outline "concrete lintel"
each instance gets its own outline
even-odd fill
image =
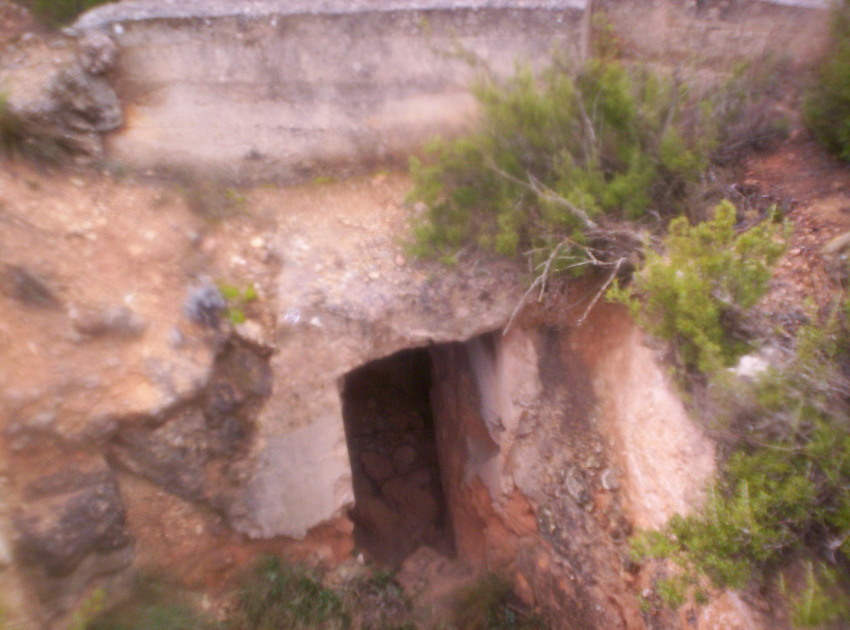
[[[101,6],[86,13],[71,27],[75,32],[101,28],[114,23],[163,19],[178,19],[236,17],[259,18],[270,16],[321,14],[331,15],[357,13],[469,9],[550,10],[576,10],[583,11],[589,6],[589,0],[249,0],[126,0],[122,2]]]

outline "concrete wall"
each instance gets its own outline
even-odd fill
[[[501,76],[511,73],[518,61],[541,65],[556,48],[578,58],[583,52],[585,28],[584,0],[563,0],[544,2],[466,0],[462,2],[352,2],[285,3],[268,1],[256,3],[194,3],[124,2],[91,11],[75,25],[77,31],[98,29],[111,31],[122,49],[116,81],[125,106],[126,124],[108,142],[111,157],[138,166],[207,166],[229,176],[292,179],[333,169],[338,171],[404,156],[433,135],[461,127],[475,108],[468,90],[478,60]]]
[[[660,0],[594,0],[593,10],[606,12],[628,56],[635,59],[688,68],[698,67],[723,72],[739,61],[759,62],[769,57],[790,61],[794,66],[801,67],[811,63],[822,51],[828,39],[829,0],[690,0],[682,1]]]
[[[501,77],[511,73],[519,60],[541,67],[557,49],[579,60],[586,54],[591,12],[605,11],[630,57],[674,66],[724,71],[740,60],[760,61],[768,53],[805,65],[818,55],[827,39],[827,0],[687,0],[367,0],[256,0],[249,2],[226,0],[127,0],[93,9],[74,25],[73,32],[105,31],[114,35],[122,52],[115,78],[125,109],[125,126],[108,138],[109,157],[132,166],[211,170],[228,178],[298,180],[328,172],[343,173],[405,157],[437,133],[450,134],[465,126],[476,108],[468,86],[484,64]]]

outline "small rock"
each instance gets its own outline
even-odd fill
[[[605,490],[609,491],[615,491],[619,489],[619,483],[616,475],[614,471],[610,468],[603,471],[600,478],[602,486]]]
[[[29,306],[45,308],[57,308],[61,305],[53,292],[43,280],[27,269],[21,266],[9,265],[5,269],[0,282],[7,293],[12,297]]]
[[[56,419],[56,413],[52,411],[43,411],[32,416],[26,423],[27,428],[36,431],[46,431],[51,429],[55,423]]]
[[[585,463],[585,468],[593,470],[598,469],[602,467],[602,463],[597,455],[593,454],[586,458]]]
[[[291,325],[298,324],[302,318],[302,314],[300,310],[296,307],[292,307],[287,309],[284,313],[283,318],[284,322]]]
[[[576,502],[580,506],[588,504],[590,500],[590,493],[584,481],[574,474],[569,474],[565,480],[566,489],[568,493]]]
[[[146,328],[145,320],[125,306],[112,306],[101,310],[79,313],[72,313],[73,327],[78,332],[91,337],[100,336],[112,336],[124,338],[137,338],[143,335]]]
[[[757,355],[751,354],[741,357],[736,365],[730,369],[732,373],[740,378],[747,379],[752,379],[768,370],[771,364],[764,358]]]
[[[79,61],[82,67],[92,75],[99,75],[105,73],[114,67],[118,53],[118,47],[111,37],[102,32],[96,31],[90,31],[80,40]]]
[[[368,274],[369,279],[376,280],[380,278],[380,274],[376,271],[373,271]]]
[[[179,348],[183,346],[185,342],[185,336],[179,328],[175,326],[170,329],[168,337],[170,345],[174,348]]]
[[[184,312],[189,319],[205,326],[214,327],[218,325],[221,313],[227,307],[226,302],[217,287],[207,279],[203,279],[200,284],[190,289],[184,305]]]
[[[262,237],[258,236],[251,239],[250,244],[253,248],[257,249],[261,249],[266,245],[265,241]]]
[[[251,344],[265,348],[272,348],[273,344],[265,332],[262,326],[255,320],[248,320],[236,326],[235,331],[238,336]]]

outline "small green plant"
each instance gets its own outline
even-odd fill
[[[834,8],[832,24],[832,42],[827,55],[817,73],[815,81],[809,90],[804,105],[804,115],[807,124],[815,136],[828,150],[844,160],[850,161],[850,0],[841,0]]]
[[[95,588],[82,602],[72,615],[69,625],[69,630],[86,630],[93,619],[97,617],[103,610],[105,606],[105,591],[101,588]]]
[[[93,624],[85,626],[86,630],[219,630],[219,626],[210,620],[204,619],[200,613],[187,605],[178,603],[149,603],[151,604],[135,606],[131,609],[122,608],[120,613],[107,616]]]
[[[0,91],[0,157],[15,158],[20,157],[42,165],[56,165],[61,163],[77,151],[75,147],[45,132],[36,125],[28,124],[10,108],[8,95]]]
[[[636,275],[632,284],[624,289],[616,285],[609,291],[608,298],[627,304],[638,322],[654,335],[672,342],[679,355],[678,364],[684,368],[710,374],[730,364],[748,349],[741,325],[744,314],[766,291],[773,265],[784,250],[783,226],[768,219],[743,232],[736,232],[736,209],[730,202],[722,202],[716,209],[713,219],[692,226],[684,216],[671,221],[662,253],[648,251],[642,271]]]
[[[67,24],[74,20],[78,15],[91,8],[113,0],[19,0],[23,5],[28,7],[33,13],[38,18],[44,22],[53,26],[59,26]]]
[[[152,576],[143,576],[136,579],[130,599],[120,604],[86,618],[83,625],[71,627],[83,630],[221,630],[220,625],[207,618],[190,604],[185,593],[180,588],[169,582]],[[102,601],[100,608],[104,608]]]
[[[453,609],[453,620],[455,627],[467,630],[543,630],[548,627],[541,617],[527,610],[514,595],[509,581],[502,577],[492,574],[487,574],[459,592],[456,598]]]
[[[334,591],[324,587],[315,576],[304,569],[283,564],[276,556],[268,556],[261,559],[246,576],[237,596],[237,607],[234,620],[235,627],[257,630],[302,629],[320,629],[327,630],[347,628],[350,622],[341,597]]]
[[[182,182],[178,189],[190,210],[199,216],[211,222],[218,222],[244,213],[248,203],[247,197],[237,189],[212,180],[204,179],[192,174],[185,174],[180,177]]]
[[[18,152],[20,145],[23,140],[23,136],[20,122],[11,112],[8,105],[8,97],[2,92],[0,92],[0,151],[8,157]]]
[[[352,622],[352,627],[364,630],[415,630],[417,627],[414,621],[412,604],[391,572],[381,570],[369,575],[351,580],[342,587],[342,597]]]
[[[225,283],[218,284],[219,291],[227,303],[227,307],[225,313],[229,322],[236,325],[246,322],[245,310],[250,304],[258,299],[258,294],[254,285],[250,284],[241,289],[237,286]]]
[[[789,599],[792,623],[798,628],[821,627],[850,619],[850,607],[839,584],[840,580],[837,570],[821,562],[817,563],[810,560],[804,562],[805,586],[796,593],[787,587],[784,577],[780,575],[780,590]]]

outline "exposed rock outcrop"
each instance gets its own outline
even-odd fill
[[[91,34],[79,40],[64,35],[30,32],[5,46],[0,55],[0,89],[5,101],[5,132],[15,134],[7,143],[17,143],[20,151],[48,158],[58,158],[63,151],[77,152],[98,158],[103,156],[102,134],[120,127],[123,119],[121,104],[109,81],[104,75],[115,63],[117,48],[110,38],[102,34]]]
[[[155,424],[135,423],[119,431],[110,448],[111,456],[116,465],[148,480],[168,491],[188,501],[207,503],[224,510],[233,499],[230,495],[240,481],[237,462],[246,452],[254,429],[253,418],[270,392],[271,377],[267,357],[236,339],[226,343],[216,359],[211,379],[200,396],[182,405]]]
[[[115,477],[102,458],[79,453],[67,458],[68,464],[56,466],[49,474],[35,478],[21,488],[19,506],[13,513],[12,521],[15,532],[15,555],[46,612],[46,620],[59,618],[73,609],[79,598],[87,593],[95,581],[121,575],[133,559],[133,546],[125,526],[126,512]]]

